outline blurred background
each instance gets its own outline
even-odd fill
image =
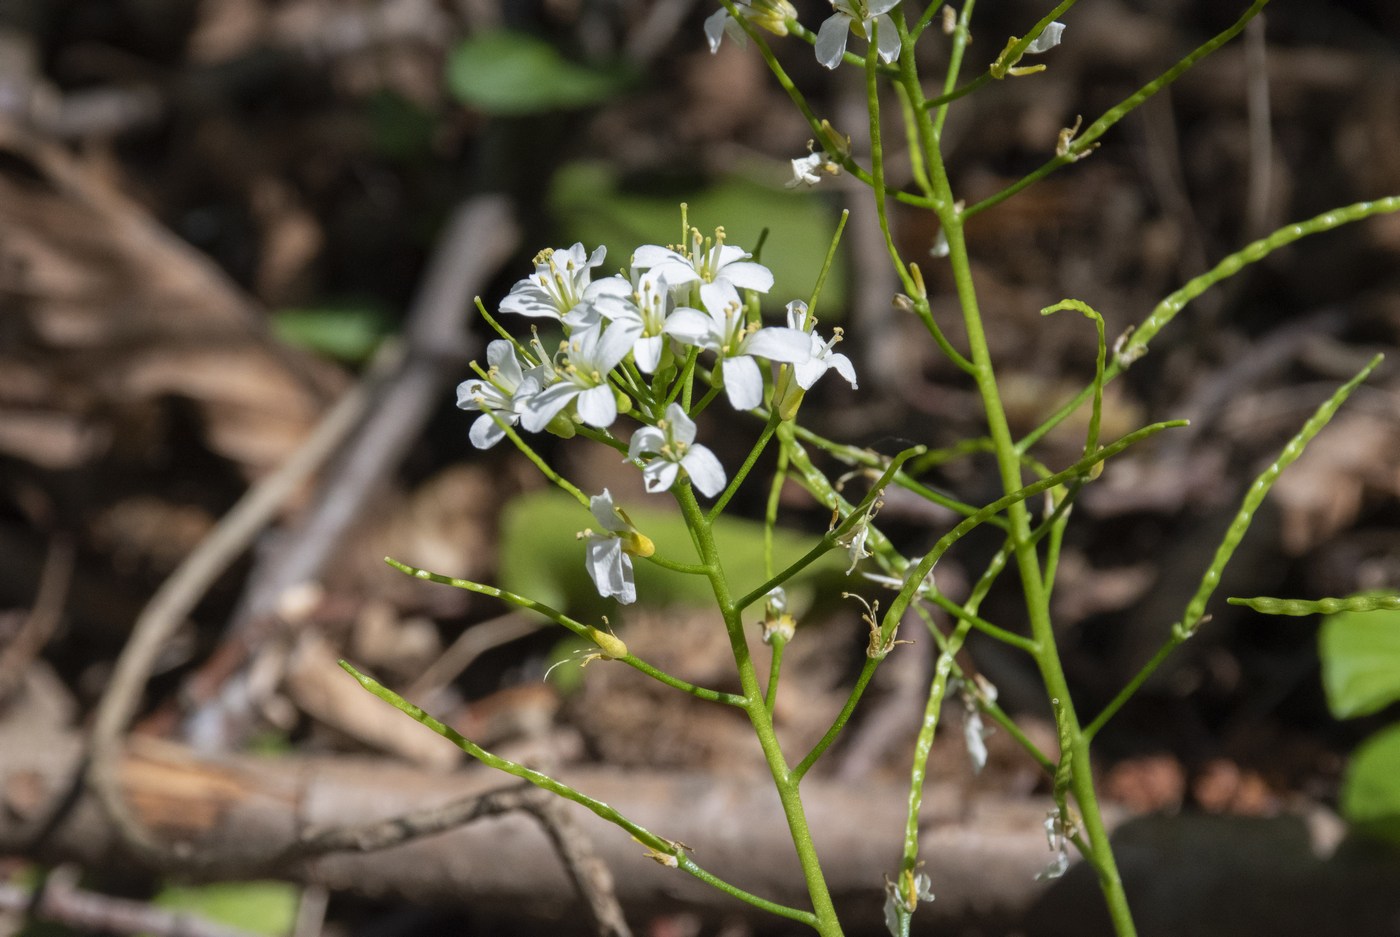
[[[0,913],[7,934],[186,933],[152,917],[126,927],[113,908],[258,909],[238,932],[357,935],[583,933],[590,927],[534,821],[482,820],[450,853],[398,852],[342,861],[290,858],[269,846],[310,826],[361,822],[502,784],[356,687],[334,664],[346,656],[489,748],[585,780],[666,826],[689,810],[701,829],[696,856],[764,895],[797,888],[781,834],[748,817],[744,792],[767,781],[744,722],[604,664],[545,671],[577,645],[490,599],[405,578],[381,557],[518,590],[615,627],[634,652],[690,680],[734,690],[724,633],[688,585],[654,576],[625,614],[598,604],[573,535],[591,520],[512,450],[474,451],[452,393],[492,334],[469,300],[496,303],[544,246],[607,245],[609,273],[639,244],[675,242],[684,201],[691,224],[761,253],[778,280],[765,311],[808,295],[842,208],[854,212],[820,305],[824,328],[842,325],[861,389],[824,381],[802,410],[813,430],[887,453],[981,434],[974,390],[891,299],[897,289],[862,187],[845,175],[799,191],[784,186],[811,133],[750,45],[708,50],[700,24],[716,7],[700,0],[5,0],[0,5],[0,794],[0,879],[96,896],[106,918],[25,913],[26,889]],[[1400,379],[1393,354],[1274,489],[1209,610],[1213,617],[1100,736],[1097,768],[1118,820],[1145,933],[1400,933],[1393,853],[1347,836],[1337,806],[1349,754],[1397,711],[1338,722],[1321,688],[1316,619],[1272,618],[1223,604],[1225,595],[1335,596],[1400,584]],[[1093,377],[1094,336],[1079,316],[1040,317],[1040,308],[1073,296],[1102,312],[1112,341],[1170,291],[1253,238],[1338,205],[1400,193],[1400,8],[1386,0],[1276,0],[1252,28],[1113,129],[1093,155],[975,219],[967,235],[1013,429],[1026,433]],[[1386,215],[1287,247],[1192,303],[1106,396],[1104,438],[1162,419],[1192,421],[1118,457],[1078,501],[1064,546],[1053,611],[1080,712],[1097,712],[1166,639],[1249,483],[1332,390],[1400,337],[1400,215]],[[972,204],[1049,159],[1060,127],[1093,119],[1239,16],[1242,2],[1083,0],[1041,75],[994,83],[953,107],[942,139],[956,194]],[[938,933],[1096,933],[1097,896],[1083,868],[1052,887],[1031,880],[1048,859],[1040,826],[1048,782],[1002,733],[979,777],[968,767],[955,700],[935,754],[929,871],[940,899],[925,912]],[[830,819],[835,879],[858,933],[880,933],[881,873],[896,868],[898,836],[871,841],[906,772],[932,654],[926,639],[890,658],[852,729],[814,776],[814,814]],[[778,719],[794,751],[824,732],[858,669],[865,636],[839,558],[808,580]],[[133,849],[91,804],[70,815],[55,807],[87,732],[120,707],[124,689],[144,768],[140,819],[195,849],[183,860]],[[614,828],[590,826],[637,934],[796,933],[722,896],[675,885]],[[819,114],[868,153],[861,75],[822,69],[805,42],[768,38]],[[1051,751],[1055,732],[1033,667],[998,646],[971,640],[964,660]],[[959,345],[959,316],[931,217],[897,205],[891,214],[901,248],[925,270],[937,319]],[[541,437],[541,452],[581,487],[639,505],[645,495],[611,450]],[[964,76],[970,79],[1049,8],[1023,0],[978,6]],[[949,517],[891,496],[878,522],[907,553],[922,552],[950,525]],[[938,468],[929,482],[975,503],[1000,493],[988,460],[973,455]],[[973,536],[938,566],[942,591],[963,596],[999,543]],[[793,486],[782,505],[794,552],[830,518]],[[700,434],[730,468],[741,462],[752,435],[708,415]],[[1081,452],[1083,426],[1065,425],[1036,454],[1057,469]],[[982,612],[1012,630],[1023,628],[1009,579]],[[947,42],[931,32],[921,53],[928,82],[941,81]],[[758,557],[754,528],[735,521],[734,569]],[[760,516],[766,485],[752,484],[734,501],[737,518]],[[830,5],[798,1],[801,22],[814,32]],[[708,827],[702,803],[717,790],[734,796]],[[193,881],[269,880],[225,893]],[[261,512],[232,509],[252,491],[267,499]],[[886,148],[903,137],[889,100]],[[909,186],[908,164],[895,161],[890,184]],[[121,677],[122,650],[147,663]],[[657,540],[684,535],[662,514]],[[144,626],[155,647],[129,650]]]

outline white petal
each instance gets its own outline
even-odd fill
[[[570,383],[558,383],[533,396],[526,405],[522,418],[522,424],[529,432],[539,432],[580,393],[580,388]]]
[[[767,293],[771,288],[774,281],[773,275],[769,269],[761,264],[749,261],[729,263],[720,272],[719,276],[739,288],[748,289]]]
[[[489,414],[483,414],[475,420],[469,432],[469,438],[475,448],[482,449],[491,448],[505,438],[505,432]]]
[[[620,532],[626,529],[626,525],[617,513],[613,499],[608,489],[604,488],[601,494],[590,497],[590,510],[598,522],[604,529],[614,532]]]
[[[799,300],[795,300],[788,303],[786,307],[788,327],[799,330],[803,330],[805,325],[805,320],[808,307],[804,301]]]
[[[701,301],[706,310],[715,322],[721,325],[727,322],[727,314],[742,310],[743,302],[737,291],[736,284],[726,279],[720,279],[713,282],[703,284],[700,288]]]
[[[674,483],[679,471],[679,467],[676,463],[658,458],[646,464],[643,469],[646,490],[651,493],[663,492],[669,490]]]
[[[880,60],[888,64],[898,57],[901,46],[901,41],[893,22],[888,15],[880,15],[875,20],[875,26],[877,34],[877,49]]]
[[[605,374],[619,364],[631,350],[643,327],[640,321],[624,319],[610,324],[601,335],[597,346],[591,357],[592,364],[601,373]]]
[[[602,597],[614,597],[624,604],[635,602],[636,596],[631,559],[623,552],[621,542],[615,537],[589,539],[586,546],[586,563],[588,571]]]
[[[826,360],[827,366],[835,368],[840,376],[849,383],[853,390],[858,388],[856,373],[852,363],[848,357],[841,353],[835,353],[828,356]]]
[[[840,62],[845,51],[850,27],[851,18],[843,13],[836,13],[823,22],[819,30],[815,46],[816,59],[828,69],[835,69]]]
[[[812,339],[810,334],[802,330],[782,327],[766,327],[751,335],[743,344],[743,353],[755,355],[774,361],[794,363],[808,361],[811,357]]]
[[[709,316],[698,310],[682,306],[669,316],[664,327],[664,332],[683,344],[711,350],[717,349],[718,343],[714,322]]]
[[[664,433],[656,427],[644,426],[634,433],[629,443],[628,454],[628,459],[636,459],[648,453],[659,453],[666,443],[666,438]]]
[[[632,348],[635,363],[640,371],[647,374],[653,373],[659,365],[665,346],[665,339],[661,336],[648,336],[637,339]]]
[[[1042,53],[1060,44],[1065,25],[1057,21],[1049,24],[1033,42],[1026,49],[1026,54],[1035,54]]]
[[[867,11],[870,16],[879,16],[888,12],[897,6],[900,0],[868,0],[867,5]]]
[[[754,359],[746,356],[723,359],[720,366],[726,393],[730,403],[736,410],[750,411],[762,402],[762,377],[758,366]]]
[[[701,445],[695,445],[690,448],[681,463],[689,476],[695,488],[708,497],[713,497],[725,487],[726,477],[722,465],[710,449]]]
[[[696,436],[696,425],[677,402],[667,406],[666,419],[668,426],[667,434],[670,440],[684,445],[688,445],[693,442]]]
[[[712,53],[717,52],[724,34],[725,28],[730,17],[729,13],[722,7],[707,18],[704,23],[704,30]]]
[[[607,385],[602,385],[581,392],[578,396],[577,411],[579,416],[585,424],[598,428],[607,428],[616,420],[617,414],[616,399],[611,387]]]

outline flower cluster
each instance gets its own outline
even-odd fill
[[[533,274],[517,282],[499,306],[500,311],[545,321],[563,333],[556,351],[550,354],[534,328],[528,343],[506,337],[489,343],[486,368],[457,387],[457,406],[480,413],[469,435],[477,448],[491,448],[519,427],[531,433],[546,430],[566,438],[587,426],[621,449],[611,431],[620,414],[629,414],[642,424],[631,436],[626,460],[641,469],[648,492],[667,492],[683,476],[704,496],[716,497],[726,486],[726,472],[710,448],[696,442],[697,430],[691,414],[677,400],[686,383],[696,379],[696,363],[705,355],[713,395],[721,389],[733,409],[749,411],[764,403],[765,373],[772,363],[784,366],[781,415],[789,419],[802,394],[830,368],[855,387],[855,372],[847,356],[832,351],[841,330],[828,340],[819,336],[803,302],[789,302],[786,326],[764,326],[750,297],[771,291],[774,275],[747,252],[726,243],[723,228],[710,239],[691,228],[686,243],[674,246],[645,245],[636,249],[625,272],[594,279],[606,256],[603,247],[589,252],[580,244],[539,253]],[[586,532],[589,570],[602,595],[635,601],[630,556],[650,554],[606,491],[592,502],[602,533]]]

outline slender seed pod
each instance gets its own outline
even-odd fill
[[[1390,592],[1386,593],[1373,593],[1342,598],[1325,598],[1317,600],[1288,599],[1265,597],[1242,598],[1234,597],[1227,599],[1229,604],[1246,607],[1263,614],[1290,616],[1304,616],[1316,614],[1332,614],[1340,612],[1359,612],[1381,610],[1400,610],[1400,593]]]

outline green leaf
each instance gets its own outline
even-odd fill
[[[1349,822],[1365,833],[1383,838],[1400,846],[1400,725],[1395,725],[1373,736],[1356,751],[1350,764],[1341,798],[1342,812]]]
[[[600,162],[578,161],[562,167],[555,175],[549,197],[550,210],[564,228],[563,242],[581,241],[587,246],[607,246],[606,273],[625,267],[632,250],[643,244],[672,244],[681,237],[679,203],[687,202],[689,223],[708,236],[718,224],[725,228],[727,243],[752,251],[765,228],[772,232],[762,247],[761,261],[774,273],[775,285],[765,299],[765,308],[774,315],[791,299],[809,300],[816,272],[820,269],[838,220],[836,211],[822,197],[764,185],[737,174],[703,187],[690,180],[657,183],[645,191],[627,186],[615,168]],[[844,255],[838,253],[825,285],[817,316],[826,324],[839,321],[846,290]]]
[[[1400,610],[1342,612],[1325,618],[1319,633],[1319,651],[1322,661],[1322,677],[1330,708],[1337,718],[1349,718],[1371,714],[1400,699]]]
[[[613,602],[601,599],[585,568],[584,547],[573,534],[597,523],[570,495],[551,489],[519,496],[506,506],[502,519],[498,581],[501,588],[530,597],[551,606],[577,613],[581,617],[608,611]],[[763,558],[762,524],[730,517],[720,517],[713,526],[719,552],[738,595],[762,583]],[[639,602],[654,607],[669,605],[712,606],[714,599],[707,578],[674,572],[635,557],[633,561]],[[647,500],[663,504],[658,495],[621,504],[634,525],[654,541],[658,554],[681,563],[698,563],[687,526],[678,513],[647,505]],[[779,529],[774,536],[774,564],[778,570],[797,560],[815,544],[817,538]],[[844,574],[844,553],[836,549],[803,572],[793,583],[814,585],[817,578]],[[790,601],[800,602],[789,588]]]
[[[188,887],[167,886],[154,898],[154,904],[165,909],[190,912],[206,919],[253,933],[264,934],[274,937],[290,933],[295,923],[299,892],[298,887],[284,882],[256,881],[252,882],[222,883]]]
[[[274,333],[284,342],[306,348],[332,358],[350,363],[358,363],[367,359],[380,341],[392,328],[388,318],[378,309],[352,304],[303,309],[285,309],[274,314],[271,321]]]
[[[546,41],[523,33],[508,31],[497,31],[471,37],[459,44],[450,55],[447,66],[447,82],[450,92],[461,102],[495,115],[523,115],[583,107],[603,101],[620,90],[631,77],[622,67],[605,70],[591,68],[567,60]]]

